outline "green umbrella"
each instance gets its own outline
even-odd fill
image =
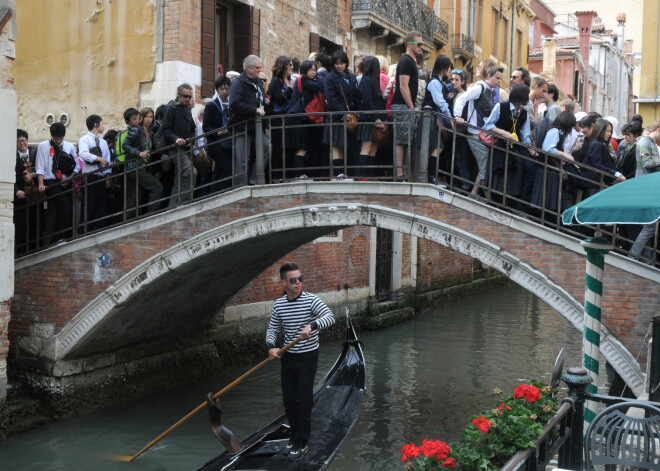
[[[564,211],[562,215],[562,221],[565,225],[588,224],[648,224],[656,222],[660,217],[660,171],[621,182],[599,192]]]

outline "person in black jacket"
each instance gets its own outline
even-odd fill
[[[172,160],[175,170],[175,176],[169,204],[170,209],[191,199],[192,177],[191,147],[194,143],[193,139],[196,135],[196,126],[189,105],[194,98],[193,87],[186,83],[182,83],[177,89],[177,96],[176,101],[172,106],[168,106],[160,131],[165,139],[165,145],[171,145],[176,143],[179,147],[178,151],[172,151],[169,156]]]
[[[17,129],[17,145],[15,171],[14,198],[15,245],[17,254],[26,252],[28,247],[26,243],[31,241],[30,248],[34,245],[37,233],[36,229],[38,204],[37,178],[35,171],[36,149],[28,149],[28,134],[25,130]]]
[[[279,115],[286,114],[289,110],[293,88],[291,77],[293,66],[292,60],[287,56],[279,56],[276,60],[272,68],[272,77],[266,94],[270,99],[268,106],[268,115]],[[283,177],[282,170],[284,166],[282,143],[283,136],[282,125],[282,118],[276,118],[274,117],[270,119],[271,163],[272,178],[277,181]]]
[[[203,123],[203,131],[205,134],[217,129],[217,134],[210,134],[206,137],[207,143],[207,154],[214,160],[213,181],[215,182],[212,188],[213,193],[214,192],[231,187],[231,173],[232,169],[231,152],[231,135],[228,128],[229,110],[229,92],[231,84],[231,80],[224,75],[215,79],[214,86],[217,93],[217,97],[207,104],[204,110]]]
[[[248,55],[243,62],[243,72],[232,81],[229,95],[230,115],[230,123],[233,127],[232,131],[236,137],[235,164],[235,184],[243,184],[247,183],[252,185],[256,184],[256,168],[254,164],[256,155],[255,140],[255,117],[264,116],[266,103],[263,82],[259,77],[259,73],[263,68],[263,61],[257,55]],[[258,137],[262,139],[264,162],[268,162],[269,156],[267,130],[265,130],[263,135]]]
[[[620,182],[626,179],[622,173],[616,170],[616,165],[610,154],[608,147],[611,137],[613,128],[610,122],[602,118],[597,120],[593,132],[593,136],[583,163],[600,170],[606,174],[604,183],[609,184],[613,180]],[[585,178],[589,178],[594,182],[591,187],[583,191],[583,197],[587,198],[600,191],[601,175],[595,173],[591,170],[583,168],[581,173]]]
[[[375,156],[378,145],[374,142],[373,129],[375,126],[383,132],[386,128],[386,116],[374,112],[376,111],[385,111],[385,102],[380,85],[380,64],[378,60],[375,56],[368,56],[362,59],[362,78],[359,84],[359,89],[363,102],[362,111],[372,111],[375,113],[364,114],[360,114],[359,121],[365,123],[359,125],[356,140],[361,142],[360,154],[357,163],[356,176],[363,177],[369,173],[373,174],[373,167],[370,172],[363,167],[375,165]]]
[[[145,166],[149,160],[152,147],[151,133],[150,129],[154,115],[152,108],[143,108],[139,115],[138,126],[130,126],[122,145],[126,155],[125,161],[135,161],[137,165],[137,170],[127,172],[127,207],[132,208],[138,204],[140,200],[138,188],[147,193],[148,197],[148,203],[147,212],[152,212],[159,209],[158,201],[162,197],[163,186]],[[127,217],[133,217],[132,210]]]
[[[321,123],[322,116],[290,116],[286,118],[287,131],[286,136],[286,148],[296,150],[293,158],[294,176],[303,179],[308,177],[303,171],[303,167],[317,167],[323,165],[317,160],[318,152],[318,145],[321,140],[321,128],[305,126],[311,123]],[[306,112],[306,106],[315,102],[323,106],[324,100],[322,93],[322,85],[317,79],[317,67],[315,61],[307,60],[302,63],[300,69],[301,74],[294,83],[294,89],[291,100],[289,114],[301,114]]]
[[[348,111],[352,112],[362,110],[362,100],[356,77],[347,70],[349,63],[347,55],[344,51],[336,50],[331,59],[332,71],[325,78],[323,84],[327,105],[326,112]],[[344,154],[343,149],[346,144],[344,137],[345,133],[344,125],[334,125],[324,128],[323,142],[332,146],[332,164],[336,180],[345,180],[344,169]],[[341,115],[332,115],[331,123],[340,123],[346,119],[347,114]],[[332,139],[330,139],[330,130],[332,130]],[[345,155],[351,155],[348,150]],[[351,140],[349,137],[349,146]]]

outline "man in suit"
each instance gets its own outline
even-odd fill
[[[212,190],[217,191],[231,187],[231,174],[232,170],[231,151],[231,141],[229,129],[227,129],[229,113],[229,94],[231,83],[230,79],[225,76],[222,76],[215,79],[214,86],[218,96],[206,105],[202,122],[202,127],[205,134],[218,129],[217,134],[211,134],[207,136],[207,154],[214,160],[213,182],[219,182],[214,184]]]

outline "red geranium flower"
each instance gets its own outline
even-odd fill
[[[505,406],[505,404],[504,402],[499,406],[496,408],[500,411],[502,411],[504,409],[508,410],[512,410],[513,409],[509,406]]]
[[[447,460],[442,463],[443,467],[454,468],[456,467],[456,459],[454,458],[447,458]]]
[[[492,424],[489,420],[486,419],[484,414],[484,416],[482,416],[472,420],[472,424],[473,424],[483,433],[487,433],[490,428],[491,428]]]
[[[527,402],[531,403],[539,399],[540,399],[541,395],[537,387],[532,385],[522,384],[515,388],[513,399],[524,398]]]
[[[450,452],[450,447],[444,442],[437,440],[430,440],[424,439],[423,441],[422,450],[423,454],[428,457],[433,457],[440,461],[445,460]]]
[[[405,444],[401,450],[402,455],[402,461],[405,461],[411,458],[416,457],[421,453],[421,448],[414,445],[414,443],[410,443],[412,444]]]

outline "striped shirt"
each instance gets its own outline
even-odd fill
[[[287,351],[293,353],[302,353],[316,350],[319,346],[319,330],[326,328],[334,324],[335,320],[333,313],[316,295],[303,291],[297,299],[289,301],[286,294],[275,301],[266,335],[267,349],[275,348],[278,330],[283,326],[285,335],[284,343],[289,344],[299,336],[304,327],[308,324],[312,326],[311,335],[309,339],[302,340]]]

